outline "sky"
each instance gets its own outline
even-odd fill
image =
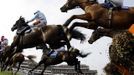
[[[33,17],[33,13],[38,10],[42,11],[45,15],[47,19],[49,25],[50,24],[63,24],[71,15],[75,14],[82,14],[84,13],[83,10],[79,9],[80,8],[76,9],[66,12],[68,13],[63,13],[60,11],[60,7],[67,1],[65,0],[1,0],[0,3],[0,36],[4,35],[4,36],[8,38],[9,42],[9,46],[10,45],[13,39],[13,37],[15,34],[15,32],[11,32],[11,28],[14,23],[18,20],[20,16],[23,16],[26,20],[26,21],[31,19]],[[109,62],[108,49],[108,48],[111,43],[111,38],[105,37],[103,37],[92,44],[88,44],[87,40],[88,40],[89,36],[90,37],[93,30],[91,30],[83,28],[78,27],[77,29],[79,30],[86,35],[87,41],[86,39],[84,43],[80,43],[80,41],[73,39],[71,41],[71,45],[74,47],[79,49],[84,52],[91,52],[92,54],[85,58],[78,58],[80,59],[82,64],[84,64],[88,65],[90,69],[99,71],[98,72],[98,75],[104,75],[103,69],[105,65]],[[30,55],[28,54],[36,55],[37,57],[36,61],[39,61],[42,54],[41,50],[35,50],[35,48],[31,48],[33,49],[25,49],[24,52],[25,55]],[[134,0],[124,0],[124,5],[127,6],[134,6]],[[76,21],[82,21],[80,20],[74,20],[72,23]],[[99,0],[100,3],[104,2],[102,1],[104,0]]]

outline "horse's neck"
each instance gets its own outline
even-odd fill
[[[86,10],[84,9],[88,6],[94,5],[89,2],[84,2],[80,4],[79,3],[80,8],[84,10]]]
[[[121,30],[113,30],[107,29],[109,30],[105,29],[107,30],[104,29],[102,33],[104,36],[107,36],[112,38],[117,34],[121,32],[123,31]]]
[[[113,36],[113,32],[109,29],[100,29],[102,28],[98,29],[98,32],[102,35],[100,36],[105,36],[112,37]]]

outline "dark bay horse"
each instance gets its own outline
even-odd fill
[[[36,29],[36,31],[23,35],[21,39],[20,37],[19,43],[15,41],[16,39],[14,40],[11,46],[12,46],[12,48],[17,45],[19,45],[19,49],[18,50],[24,49],[25,48],[29,48],[33,47],[38,46],[38,45],[43,43],[44,44],[49,44],[52,49],[57,49],[62,46],[65,45],[67,45],[67,48],[70,48],[71,47],[69,41],[72,38],[81,39],[79,40],[84,40],[85,38],[85,36],[81,33],[80,32],[75,30],[71,32],[67,32],[63,30],[68,30],[67,28],[61,25],[48,25],[46,26],[45,26],[39,29]],[[25,22],[24,18],[20,17],[19,20],[16,21],[16,22],[11,29],[13,31],[19,28],[22,24],[23,23]],[[71,38],[67,38],[69,37],[68,36],[69,34],[69,36],[71,35]],[[15,36],[18,37],[18,36],[19,35]],[[71,34],[76,34],[74,35]],[[60,43],[63,42],[62,44]]]
[[[17,64],[18,63],[17,69],[15,73],[12,72],[14,71],[11,71],[13,75],[16,75],[20,68],[20,66],[25,59],[25,56],[20,52],[16,53],[15,53],[11,59],[9,65],[8,63],[9,67],[10,65],[9,70],[13,70],[13,66],[14,68]]]
[[[2,60],[0,60],[1,62],[1,71],[5,70],[3,69],[8,65],[6,64],[5,63],[10,55],[11,55],[12,51],[8,50],[10,49],[10,46],[5,46],[5,47],[2,52],[0,59]]]
[[[69,65],[71,66],[75,66],[74,69],[75,67],[75,71],[82,74],[82,72],[80,68],[80,61],[77,60],[79,59],[75,57],[79,57],[78,56],[83,58],[87,56],[88,54],[89,56],[89,53],[85,54],[80,53],[78,49],[74,49],[68,52],[69,51],[59,51],[57,56],[55,58],[51,57],[49,57],[45,54],[42,55],[42,59],[41,60],[38,64],[39,65],[37,65],[31,70],[28,72],[30,73],[35,69],[41,65],[42,64],[44,64],[44,68],[41,73],[41,75],[45,75],[43,74],[45,70],[48,66],[53,65],[59,64],[63,62],[65,62]]]
[[[32,63],[32,59],[36,57],[32,55],[24,56],[26,55],[24,55],[20,52],[16,53],[12,56],[12,57],[9,64],[9,67],[10,65],[9,70],[14,70],[13,69],[14,66],[15,68],[18,62],[17,70],[16,70],[14,74],[13,71],[12,72],[13,75],[16,75],[19,70],[21,65],[25,59],[26,56]]]
[[[100,26],[106,28],[115,30],[119,30],[120,28],[120,30],[127,29],[134,23],[134,7],[131,7],[127,10],[113,10],[112,14],[112,18],[110,20],[109,17],[109,9],[103,7],[102,5],[95,2],[91,2],[90,0],[67,0],[66,4],[62,7],[61,6],[61,11],[63,12],[67,12],[68,10],[75,9],[77,7],[79,7],[85,11],[85,13],[81,15],[74,15],[69,18],[65,23],[64,26],[68,26],[72,21],[72,20],[76,19],[80,19],[83,20],[88,21],[88,23],[78,22],[73,23],[72,27],[71,25],[71,31],[74,27],[78,26],[83,27],[90,29],[95,29],[99,27],[97,26]],[[109,22],[109,21],[111,21],[110,25]]]
[[[30,60],[36,57],[32,55],[25,56],[20,52],[16,53],[10,58],[9,57],[12,53],[13,52],[9,50],[10,48],[10,46],[7,46],[3,49],[2,54],[0,58],[2,63],[1,64],[1,71],[3,71],[7,69],[7,66],[9,66],[9,69],[12,70],[12,68],[16,66],[17,62],[18,64],[17,69],[14,74],[15,75],[16,75],[20,68],[20,66],[25,59],[26,56],[29,60]],[[7,59],[10,59],[10,60],[7,64]],[[12,72],[13,74],[13,71]]]
[[[93,31],[91,36],[88,41],[91,45],[93,43],[102,37],[105,36],[112,38],[113,38],[113,36],[123,31],[123,30],[114,30],[114,31],[111,29],[101,28],[97,28],[97,29]],[[126,31],[127,31],[128,30],[126,30]],[[124,30],[124,31],[125,31],[125,30]]]

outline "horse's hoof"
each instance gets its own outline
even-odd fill
[[[81,70],[80,74],[84,74]]]
[[[81,70],[78,70],[77,73],[84,74]]]
[[[32,73],[32,71],[30,71],[29,70],[28,75],[31,75]]]

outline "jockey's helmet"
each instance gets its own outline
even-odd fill
[[[34,15],[40,12],[38,9],[34,14]]]

